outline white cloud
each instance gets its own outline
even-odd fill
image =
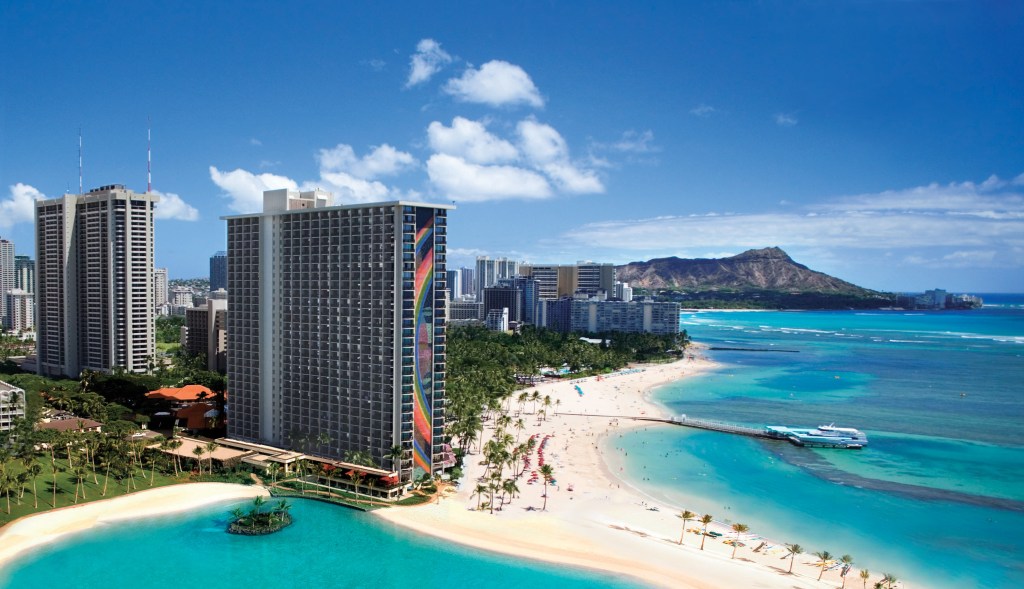
[[[438,152],[460,157],[472,163],[487,164],[513,161],[519,156],[518,151],[512,144],[488,132],[485,123],[466,119],[462,117],[454,117],[451,127],[447,127],[442,123],[435,121],[428,126],[428,137],[431,148]]]
[[[408,88],[427,81],[446,65],[452,61],[452,57],[440,47],[440,43],[428,38],[420,41],[417,45],[416,52],[410,57],[410,71],[406,86]]]
[[[445,154],[435,154],[427,161],[427,172],[432,183],[449,198],[461,201],[477,202],[504,199],[539,199],[551,196],[550,187],[545,179],[533,171],[512,166],[485,166],[472,163],[456,156]]]
[[[417,162],[410,153],[402,152],[387,144],[383,144],[374,148],[371,152],[360,158],[356,156],[352,147],[346,144],[340,144],[330,149],[321,149],[317,157],[321,170],[333,172],[346,172],[357,178],[369,179],[396,174],[408,168],[414,166]]]
[[[375,71],[382,71],[386,66],[386,61],[381,59],[375,58],[364,62],[368,66]]]
[[[550,126],[531,119],[524,119],[517,126],[522,152],[531,163],[550,177],[552,181],[562,189],[574,193],[595,193],[604,191],[604,186],[593,171],[581,169],[570,161],[567,143],[557,130]]]
[[[199,219],[199,214],[198,210],[187,203],[177,194],[173,193],[165,193],[153,190],[153,193],[159,196],[160,200],[156,203],[154,214],[154,219],[162,219],[186,221],[195,221]]]
[[[612,144],[611,148],[621,152],[638,153],[646,153],[658,150],[653,144],[654,138],[654,133],[650,130],[639,133],[633,130],[624,132],[620,140]]]
[[[460,101],[487,104],[493,106],[512,105],[522,103],[538,108],[543,106],[544,102],[529,75],[519,66],[500,60],[494,60],[486,63],[478,69],[468,68],[460,78],[451,78],[443,89]]]
[[[335,204],[363,203],[381,201],[402,196],[391,190],[384,184],[378,181],[369,180],[358,178],[344,172],[333,172],[321,170],[319,182],[304,182],[300,189],[304,191],[320,188],[333,193],[335,197]]]
[[[211,165],[209,169],[212,181],[225,192],[230,201],[228,207],[235,212],[244,213],[262,212],[263,191],[284,188],[295,189],[299,187],[295,181],[287,177],[266,173],[256,175],[240,168],[229,172],[222,172]]]
[[[798,121],[795,115],[784,113],[776,113],[774,116],[774,120],[777,125],[784,127],[790,127],[796,125]]]
[[[34,221],[35,207],[35,201],[45,199],[45,195],[31,185],[17,183],[9,187],[9,198],[0,201],[0,226],[6,229],[18,223]]]
[[[717,109],[711,106],[702,103],[695,107],[688,112],[692,115],[703,118],[706,118],[717,112]]]
[[[789,248],[824,250],[844,259],[856,258],[861,251],[861,258],[883,256],[891,250],[901,252],[901,259],[936,268],[991,267],[1019,267],[1024,261],[1024,200],[1019,193],[994,194],[1009,189],[1013,182],[990,179],[982,184],[962,183],[945,186],[933,185],[847,198],[800,209],[790,208],[785,211],[743,214],[708,214],[611,221],[587,224],[564,234],[550,246],[559,247],[566,243],[581,250],[604,248],[611,242],[624,250],[664,256],[666,248],[691,250],[714,248],[729,251],[773,245]],[[994,199],[1002,205],[991,211]]]
[[[259,139],[255,138],[250,138],[249,143],[253,146],[262,146],[262,142]]]

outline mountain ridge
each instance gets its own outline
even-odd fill
[[[796,262],[778,246],[758,249],[751,249],[734,256],[723,258],[679,258],[674,256],[633,262],[616,267],[617,279],[633,286],[653,290],[665,289],[706,291],[713,290],[752,291],[774,291],[863,296],[875,296],[879,293],[812,269]]]

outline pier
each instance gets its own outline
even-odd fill
[[[569,415],[587,417],[595,417],[619,419],[628,419],[636,421],[644,421],[662,423],[746,436],[770,439],[787,439],[783,436],[773,435],[763,428],[757,428],[717,421],[693,418],[685,416],[669,418],[638,416],[611,415],[584,413],[569,413],[561,412],[557,415]]]

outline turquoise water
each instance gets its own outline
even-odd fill
[[[0,586],[12,589],[56,587],[99,589],[121,586],[137,589],[162,588],[176,585],[212,589],[228,589],[324,587],[343,588],[474,587],[551,587],[581,589],[595,586],[634,589],[639,586],[616,576],[522,561],[448,544],[412,533],[364,513],[310,500],[295,500],[292,512],[295,524],[276,534],[262,537],[245,537],[226,534],[227,514],[234,505],[211,507],[187,516],[169,516],[109,525],[39,550],[29,559],[20,561],[9,571],[0,572]]]
[[[696,341],[712,346],[774,351],[707,351],[707,355],[721,364],[722,369],[661,388],[655,397],[673,413],[754,425],[814,426],[831,423],[866,430],[871,442],[862,452],[797,448],[787,443],[670,427],[650,427],[607,442],[609,447],[622,447],[630,457],[622,466],[631,482],[651,495],[730,522],[741,521],[766,536],[810,549],[852,554],[858,564],[878,573],[890,572],[918,587],[1024,587],[1024,580],[1024,448],[1024,296],[986,296],[998,305],[968,312],[702,312],[683,315],[682,323]]]

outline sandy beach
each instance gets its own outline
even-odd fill
[[[733,547],[722,542],[736,536],[726,525],[715,522],[707,529],[724,534],[719,540],[708,537],[701,552],[700,522],[691,520],[681,546],[682,521],[678,516],[684,507],[655,502],[610,472],[600,452],[603,438],[630,428],[655,426],[651,422],[631,420],[625,416],[663,417],[663,410],[647,398],[653,387],[713,368],[713,364],[699,357],[664,365],[642,366],[608,377],[546,383],[527,389],[561,402],[547,410],[551,415],[543,419],[529,402],[518,416],[519,403],[512,403],[513,421],[521,417],[527,427],[509,431],[523,441],[533,435],[543,445],[545,462],[554,467],[556,483],[548,486],[546,511],[543,481],[527,482],[538,465],[538,450],[531,455],[532,465],[517,482],[521,494],[497,511],[476,508],[482,499],[473,493],[485,470],[481,453],[471,454],[466,461],[466,474],[459,488],[432,504],[374,511],[374,515],[400,526],[450,541],[515,556],[603,571],[660,587],[707,589],[721,587],[777,588],[836,587],[842,582],[837,568],[826,572],[821,582],[816,581],[819,571],[813,555],[804,554],[795,558],[794,575],[786,574],[790,563],[781,544],[754,554],[752,549],[762,541],[746,539],[732,559]],[[196,483],[159,488],[28,517],[13,522],[0,530],[0,567],[28,549],[112,521],[165,514],[210,504],[268,494],[262,487],[214,483]],[[848,576],[848,585],[856,587],[860,580],[855,570]],[[488,424],[484,438],[493,433],[493,424]]]
[[[473,493],[483,472],[482,453],[471,454],[466,461],[466,475],[456,492],[433,505],[376,511],[376,515],[391,522],[455,542],[511,555],[590,568],[639,579],[652,586],[702,589],[720,587],[782,588],[840,586],[839,568],[826,571],[821,582],[816,581],[819,571],[812,554],[797,555],[792,575],[787,574],[789,562],[782,544],[767,541],[776,547],[756,553],[752,551],[762,540],[747,540],[732,559],[733,547],[722,542],[736,536],[725,524],[714,523],[707,529],[724,533],[722,539],[707,538],[704,551],[699,549],[702,536],[688,531],[680,547],[682,520],[677,516],[685,507],[654,502],[610,472],[600,454],[603,437],[635,427],[652,427],[651,423],[607,416],[663,416],[663,410],[647,398],[653,387],[713,368],[712,362],[698,358],[664,365],[646,366],[610,377],[548,383],[529,388],[562,403],[543,421],[528,402],[521,416],[527,427],[518,435],[521,441],[535,434],[539,442],[549,435],[544,454],[546,462],[554,467],[557,485],[549,486],[546,511],[540,511],[545,502],[543,481],[527,484],[531,471],[537,468],[538,452],[532,453],[532,466],[517,483],[522,494],[492,514],[487,509],[476,510],[480,499]],[[859,586],[860,580],[855,569],[849,573],[847,585]],[[702,525],[692,519],[685,527],[696,530]],[[512,403],[512,418],[517,420],[518,403]],[[493,424],[488,424],[485,437],[493,433]]]
[[[10,561],[31,548],[58,540],[69,534],[75,533],[120,520],[158,516],[213,504],[269,495],[264,487],[223,483],[190,483],[150,489],[111,499],[91,502],[25,517],[10,523],[0,530],[0,570]]]

